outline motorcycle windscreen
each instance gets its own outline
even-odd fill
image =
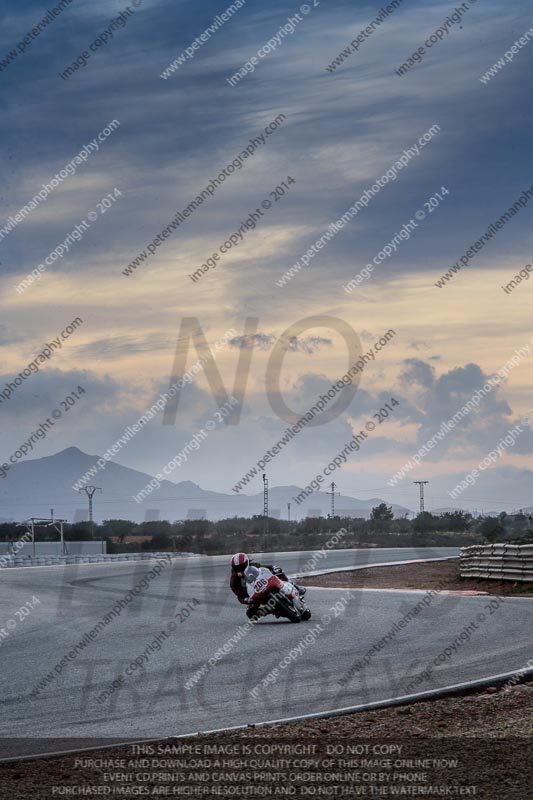
[[[253,566],[248,566],[244,573],[247,584],[252,585],[259,577],[260,571],[257,567]]]

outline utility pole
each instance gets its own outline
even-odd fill
[[[423,513],[425,511],[424,502],[424,485],[428,484],[430,482],[428,481],[413,481],[413,483],[419,485],[420,493],[420,509],[419,513]]]
[[[287,505],[288,511],[288,532],[290,532],[290,528],[291,518],[290,514],[291,510],[291,504],[289,501]]]
[[[86,486],[79,490],[79,492],[85,492],[88,498],[89,504],[89,519],[91,531],[92,538],[94,539],[94,532],[93,509],[93,498],[94,494],[98,491],[102,492],[102,489],[100,487],[90,486]]]
[[[335,511],[334,502],[335,494],[340,495],[340,493],[339,492],[335,492],[336,484],[333,482],[330,484],[331,492],[327,492],[327,494],[331,494],[331,514],[327,516],[331,518],[335,517]]]
[[[268,532],[268,480],[266,474],[263,474],[263,484],[264,488],[263,493],[263,528],[264,540],[263,549],[265,553],[267,548]]]

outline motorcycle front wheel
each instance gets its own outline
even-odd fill
[[[299,623],[301,620],[300,614],[295,609],[290,600],[281,593],[276,593],[276,609],[279,614],[284,617],[295,623]]]

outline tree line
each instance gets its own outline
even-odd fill
[[[124,519],[109,519],[99,523],[80,522],[64,525],[64,535],[66,541],[100,539],[106,540],[108,552],[170,551],[200,553],[213,555],[243,550],[252,552],[311,549],[322,547],[328,536],[342,528],[347,532],[338,546],[346,548],[386,546],[399,547],[458,546],[497,541],[520,542],[533,541],[528,518],[525,514],[472,517],[468,512],[455,511],[437,515],[425,511],[412,519],[395,518],[390,506],[382,503],[372,509],[370,519],[351,517],[310,517],[294,522],[269,517],[267,523],[262,515],[247,517],[231,517],[215,521],[204,519],[192,520],[135,522]],[[0,523],[0,541],[16,541],[23,533],[25,527],[13,522]],[[36,528],[36,541],[56,540],[59,536],[48,529]]]

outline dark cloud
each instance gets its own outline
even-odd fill
[[[110,359],[120,356],[129,354],[133,355],[137,353],[159,351],[166,349],[174,343],[169,337],[163,334],[150,334],[141,337],[137,336],[118,336],[95,340],[85,345],[78,346],[75,353],[80,356],[94,358],[106,358]]]
[[[18,342],[23,341],[25,337],[19,332],[13,330],[4,324],[0,324],[0,347],[8,347]]]
[[[320,4],[276,53],[260,62],[257,72],[232,89],[224,81],[265,42],[295,8],[283,0],[260,7],[248,4],[167,81],[158,75],[220,12],[220,3],[209,0],[199,6],[182,2],[149,2],[140,7],[122,30],[66,82],[57,76],[110,21],[107,6],[71,7],[3,73],[4,96],[12,114],[4,119],[4,139],[14,158],[4,170],[3,216],[19,208],[114,117],[122,124],[79,171],[80,178],[102,178],[102,188],[75,187],[78,177],[69,179],[2,244],[21,274],[40,261],[113,185],[128,189],[118,204],[75,246],[75,256],[58,262],[49,271],[107,270],[110,253],[127,262],[240,151],[281,110],[288,120],[187,222],[180,234],[182,241],[195,235],[221,242],[282,177],[302,166],[302,152],[314,167],[305,174],[305,192],[295,204],[288,196],[264,225],[288,225],[305,230],[282,247],[273,264],[271,253],[254,255],[254,279],[242,288],[250,303],[272,286],[273,269],[283,271],[408,147],[434,122],[443,130],[397,179],[378,194],[367,209],[316,257],[306,271],[324,286],[352,275],[355,266],[367,263],[426,199],[441,187],[443,170],[453,188],[453,202],[438,210],[376,275],[427,269],[429,254],[446,264],[470,245],[474,230],[482,232],[522,190],[523,175],[531,155],[525,135],[533,111],[523,98],[527,89],[516,80],[510,92],[505,73],[486,92],[478,82],[461,80],[466,68],[473,75],[487,65],[487,51],[474,45],[464,50],[465,33],[448,37],[415,72],[400,81],[391,81],[391,71],[427,32],[419,13],[428,6],[420,2],[388,19],[381,32],[335,75],[325,74],[323,67],[345,46],[347,17],[356,30],[368,24],[376,9],[360,7],[354,20],[352,3]],[[11,0],[3,45],[7,53],[42,7],[30,1],[23,10]],[[502,231],[490,249],[507,253],[528,224],[526,214],[512,221],[513,237]],[[434,92],[435,77],[444,67],[455,96]],[[512,152],[502,171],[485,169],[492,152]],[[360,79],[357,108],[346,104],[346,80]],[[485,5],[484,25],[498,33],[500,21],[491,5]],[[302,274],[283,291],[291,299],[301,291],[306,279]],[[431,4],[432,19],[442,22],[449,10],[443,2]],[[370,167],[361,168],[353,142],[374,160]],[[511,3],[508,14],[519,19],[519,7]],[[521,52],[522,68],[528,70],[528,52]],[[58,137],[58,119],[69,119]],[[327,114],[316,97],[327,97]],[[142,180],[131,180],[142,164]],[[169,241],[160,252],[174,248]]]
[[[293,336],[286,339],[282,340],[282,344],[287,351],[292,352],[302,352],[308,354],[312,354],[325,347],[331,347],[333,344],[333,340],[326,338],[317,336],[301,337]]]
[[[270,350],[278,340],[283,348],[288,352],[300,352],[308,354],[312,354],[324,347],[330,347],[333,343],[332,339],[316,336],[301,337],[295,336],[280,339],[272,334],[256,333],[235,337],[228,342],[229,346],[241,349],[249,349],[256,348],[260,350]]]
[[[234,337],[228,342],[229,346],[239,349],[249,349],[256,348],[260,350],[268,350],[273,346],[277,338],[271,334],[259,333]]]
[[[413,451],[426,442],[441,428],[442,423],[453,418],[479,390],[483,394],[477,394],[479,404],[461,419],[456,421],[456,425],[425,459],[438,462],[443,456],[454,457],[472,457],[479,453],[481,458],[496,446],[512,427],[520,423],[520,416],[513,411],[510,405],[502,396],[504,389],[496,384],[489,392],[483,391],[490,377],[476,363],[469,363],[462,367],[456,367],[437,376],[433,367],[418,359],[408,359],[401,375],[401,381],[407,395],[412,394],[417,411],[409,421],[418,424],[416,445],[412,446]],[[518,453],[530,452],[533,442],[533,434],[527,425],[523,425],[523,432],[509,452]]]
[[[413,349],[418,351],[419,350],[426,350],[431,349],[431,345],[428,341],[422,340],[418,341],[414,340],[408,345]]]
[[[426,389],[432,386],[435,380],[435,371],[433,367],[420,359],[407,359],[403,362],[405,366],[400,375],[400,380],[403,385],[408,386],[417,385]]]
[[[107,405],[111,414],[112,405],[125,388],[110,376],[99,376],[89,370],[74,370],[64,371],[53,368],[48,368],[32,374],[12,390],[11,396],[0,404],[0,419],[8,420],[35,419],[39,414],[47,416],[67,395],[76,390],[78,386],[82,386],[86,393],[82,398],[83,406],[95,417]],[[20,373],[0,375],[0,392],[4,391],[8,384],[13,383]],[[9,432],[4,429],[4,435]]]

